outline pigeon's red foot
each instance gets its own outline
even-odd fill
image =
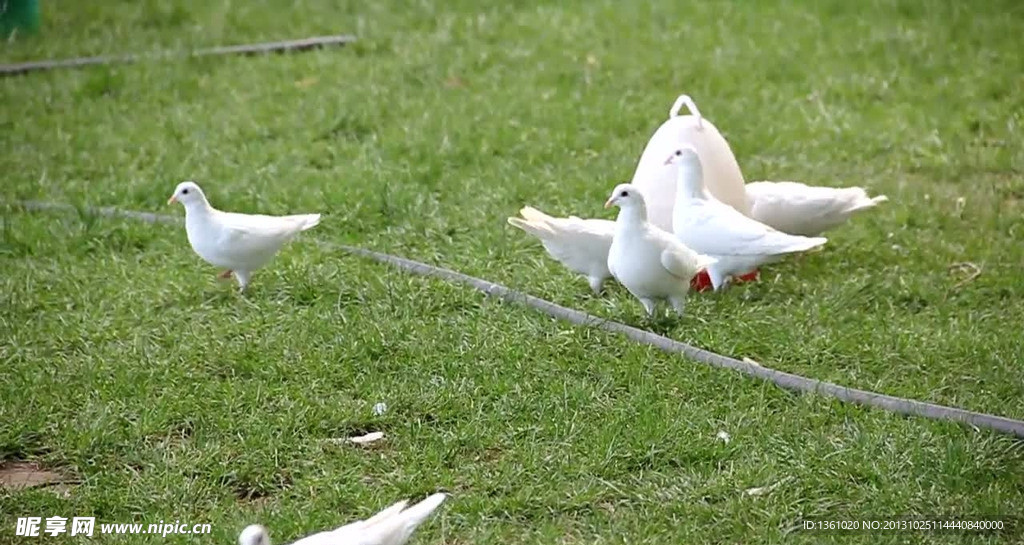
[[[224,279],[230,279],[234,271],[230,270],[225,270],[225,271],[219,274],[217,278]]]
[[[759,270],[755,269],[755,270],[743,275],[739,276],[735,281],[742,282],[746,282],[755,281],[759,280]]]
[[[701,270],[691,279],[690,286],[694,291],[701,292],[713,289],[713,286],[706,270]],[[735,283],[755,281],[759,280],[759,270],[755,270],[743,275],[733,278]]]
[[[702,269],[691,279],[690,286],[692,290],[699,292],[706,291],[712,289],[712,284],[709,276],[706,270]]]

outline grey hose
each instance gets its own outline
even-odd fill
[[[489,296],[528,306],[552,316],[575,324],[624,335],[632,340],[653,346],[671,353],[680,353],[699,362],[718,367],[731,369],[769,381],[788,390],[830,396],[840,400],[874,407],[899,414],[920,416],[931,419],[956,422],[979,428],[987,428],[1024,438],[1024,422],[1018,420],[840,386],[835,384],[780,371],[710,352],[654,333],[571,309],[491,282],[454,271],[391,255],[361,248],[327,243],[326,246],[395,266],[410,273],[439,278],[448,282],[469,285]],[[170,216],[109,208],[85,209],[99,215],[130,218],[152,223],[164,222],[177,223],[180,219]],[[29,201],[21,204],[28,210],[75,210],[71,205]]]
[[[228,46],[223,46],[193,51],[186,55],[193,57],[228,55],[249,55],[278,52],[304,51],[330,45],[344,45],[355,42],[356,38],[350,35],[339,35],[337,36],[323,36],[297,40]],[[64,68],[77,68],[95,65],[102,65],[138,62],[147,58],[157,59],[171,57],[170,53],[146,55],[131,54],[118,56],[106,56],[86,57],[58,60],[48,60],[0,65],[0,76],[8,76],[24,74],[31,72]]]

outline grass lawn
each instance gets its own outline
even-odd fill
[[[48,488],[0,492],[0,543],[14,542],[15,516],[95,516],[98,523],[172,521],[213,524],[207,543],[233,543],[242,526],[260,520],[279,544],[439,489],[453,495],[412,541],[417,544],[690,543],[954,543],[969,539],[955,534],[819,534],[797,529],[803,518],[1019,516],[1024,508],[1024,448],[1010,437],[802,396],[608,335],[555,322],[542,314],[329,250],[313,239],[355,244],[444,265],[608,318],[645,326],[641,306],[617,285],[602,299],[545,255],[539,244],[504,223],[524,203],[554,214],[611,217],[601,206],[612,186],[630,178],[640,152],[678,94],[688,92],[729,139],[747,178],[863,186],[892,200],[832,233],[826,250],[765,269],[760,282],[691,298],[685,318],[657,323],[661,333],[708,349],[836,383],[1023,419],[1024,227],[1024,55],[1024,5],[1017,1],[620,2],[414,2],[44,1],[43,35],[1,45],[5,61],[208,46],[351,32],[360,40],[351,47],[287,56],[218,58],[58,71],[0,80],[0,215],[0,460],[29,460],[77,479],[65,495]],[[324,220],[255,276],[250,292],[241,297],[188,249],[184,230],[81,215],[26,213],[9,204],[27,198],[183,214],[163,205],[176,183],[195,178],[218,208],[261,213],[325,212]],[[375,449],[332,445],[325,440],[376,429],[388,435]],[[977,263],[984,274],[965,285],[950,264]],[[1024,534],[1023,519],[1017,533],[969,538],[978,543],[1010,542]],[[143,543],[143,536],[104,536],[102,543]],[[144,542],[198,543],[182,535]],[[65,535],[24,542],[78,542]],[[382,400],[390,410],[377,417],[371,407]],[[762,496],[744,490],[775,485]]]

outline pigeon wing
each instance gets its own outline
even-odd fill
[[[509,218],[509,223],[539,238],[550,255],[555,259],[573,271],[583,274],[591,274],[595,268],[600,268],[605,265],[614,233],[615,225],[614,221],[595,219],[583,219],[573,216],[566,218],[555,218],[529,207],[525,207],[521,212],[525,219]]]
[[[796,235],[813,236],[844,223],[856,212],[872,207],[889,199],[884,196],[869,198],[865,189],[858,187],[834,188],[830,187],[812,186],[796,182],[768,182],[762,181],[747,184],[747,192],[751,210],[751,217],[784,232]]]
[[[273,216],[221,213],[216,219],[220,229],[217,245],[224,257],[237,263],[258,263],[270,257],[299,232],[315,225],[318,220],[318,215],[308,216]]]
[[[693,249],[705,254],[738,256],[751,255],[773,255],[807,250],[825,243],[827,239],[795,236],[778,231],[746,216],[727,205],[712,201],[705,201],[692,207],[691,213],[686,215],[687,223],[682,229],[692,234],[687,240],[693,243]]]

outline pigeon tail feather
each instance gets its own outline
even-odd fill
[[[382,545],[400,545],[405,543],[420,524],[422,524],[447,497],[446,493],[436,493],[411,507],[396,514],[393,506],[387,510],[392,515],[381,518],[376,517],[376,522],[365,526],[366,533],[377,537]]]
[[[300,230],[303,231],[310,229],[316,226],[320,223],[321,214],[309,214],[305,215],[300,215],[295,217],[304,219],[302,226]]]
[[[822,246],[827,243],[828,238],[822,237],[799,237],[793,236],[793,243],[784,248],[784,253],[797,252],[801,252],[811,250]]]
[[[546,223],[528,219],[526,220],[515,217],[509,217],[507,220],[509,224],[540,238],[554,235],[555,233],[551,227]]]
[[[447,493],[435,493],[409,508],[401,512],[401,517],[408,523],[413,524],[412,529],[420,524],[428,517],[444,502],[447,497]]]
[[[552,217],[530,206],[524,206],[520,211],[521,216],[529,221],[546,223],[553,219]]]
[[[370,526],[387,519],[400,513],[405,509],[408,504],[408,500],[401,500],[362,522],[363,526]]]
[[[858,203],[854,206],[849,209],[849,212],[855,212],[866,209],[871,208],[889,200],[887,196],[883,195],[880,195],[870,199],[866,198]]]

